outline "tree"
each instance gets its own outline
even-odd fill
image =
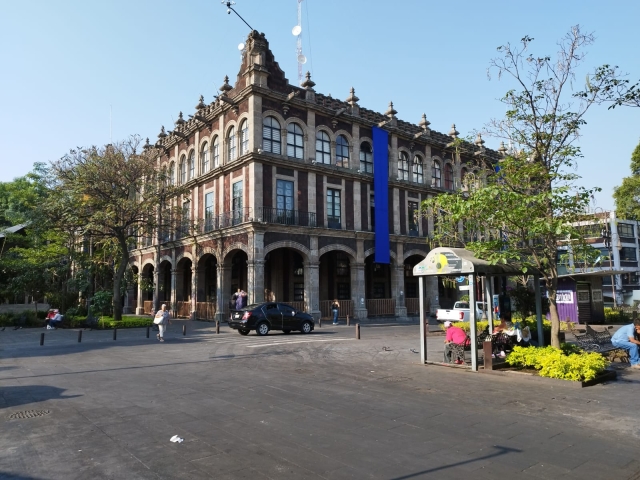
[[[58,230],[73,228],[78,239],[91,239],[105,250],[114,252],[113,277],[113,311],[115,321],[122,318],[122,284],[129,260],[129,249],[135,246],[137,239],[153,229],[164,227],[165,220],[161,220],[159,211],[170,204],[170,199],[182,193],[183,189],[167,183],[164,173],[156,169],[156,158],[150,153],[140,151],[140,137],[133,136],[125,141],[99,148],[95,146],[73,150],[51,165],[52,180],[51,198],[45,207],[48,217]]]
[[[520,265],[524,271],[534,268],[539,271],[546,284],[552,328],[552,345],[559,347],[559,321],[556,303],[558,276],[556,258],[558,246],[564,243],[580,258],[591,258],[596,252],[585,243],[575,224],[584,217],[592,192],[600,189],[587,189],[576,185],[577,176],[574,169],[581,155],[577,140],[588,109],[603,100],[604,87],[616,79],[617,71],[610,69],[606,74],[596,69],[583,91],[572,91],[576,71],[585,57],[584,49],[594,41],[593,35],[583,33],[576,25],[558,42],[559,50],[555,61],[549,56],[534,56],[529,51],[533,39],[525,35],[519,46],[505,45],[497,48],[501,55],[490,62],[490,71],[497,71],[499,78],[508,77],[517,85],[500,100],[507,106],[506,118],[490,120],[485,129],[490,136],[506,140],[515,147],[497,165],[487,165],[483,173],[484,182],[462,192],[442,195],[426,200],[423,204],[424,214],[433,213],[438,221],[434,239],[464,244],[478,256],[494,263],[512,263]]]
[[[613,196],[615,201],[617,214],[621,218],[636,220],[640,219],[640,142],[634,150],[631,157],[631,176],[623,178],[622,185],[615,187]]]

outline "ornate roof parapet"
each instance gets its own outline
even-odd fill
[[[233,88],[229,83],[229,77],[227,76],[224,77],[224,82],[222,86],[219,89],[221,92],[226,93],[229,91],[233,89]]]
[[[160,141],[164,140],[167,136],[166,132],[165,131],[165,127],[163,126],[161,126],[161,130],[159,134],[157,136]]]
[[[315,102],[315,90],[312,88],[317,84],[311,80],[311,75],[308,70],[305,76],[305,81],[301,83],[301,87],[305,88],[306,92],[305,93],[305,100],[311,102]]]
[[[478,147],[478,151],[474,152],[474,155],[478,156],[483,155],[487,152],[484,146],[485,142],[482,138],[482,137],[481,133],[478,133],[475,140],[474,139],[474,144]]]
[[[195,107],[197,111],[199,111],[205,108],[206,108],[206,104],[204,102],[204,96],[202,95],[200,95],[199,102]]]
[[[351,86],[350,94],[346,101],[350,106],[350,113],[355,116],[359,116],[359,111],[360,109],[358,103],[359,99],[355,94],[355,89]]]
[[[459,133],[456,129],[456,127],[455,123],[453,123],[449,132],[448,135],[453,138],[456,139],[458,138]]]
[[[391,126],[397,126],[397,121],[396,114],[398,113],[394,108],[393,102],[391,100],[388,107],[388,108],[385,114],[389,119],[386,123]]]
[[[430,123],[427,119],[426,115],[427,114],[423,113],[421,119],[421,120],[418,125],[421,128],[422,132],[418,132],[417,136],[423,135],[428,137],[431,133],[431,131],[429,127]]]
[[[183,118],[183,114],[181,110],[179,113],[178,119],[174,122],[176,126],[176,127],[180,127],[184,125],[186,122]]]
[[[501,141],[500,146],[497,150],[501,157],[506,157],[507,153],[508,150],[503,141]]]

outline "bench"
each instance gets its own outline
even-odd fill
[[[611,342],[611,335],[607,330],[600,332],[588,328],[587,333],[582,335],[574,334],[577,346],[586,352],[592,352],[604,354],[610,359],[613,357],[627,356],[627,350],[623,348],[614,346]],[[619,354],[624,351],[624,355]]]
[[[451,344],[451,357],[452,361],[461,360],[466,363],[465,352],[471,352],[471,339],[468,334],[463,344]],[[503,334],[490,335],[486,329],[477,335],[477,348],[479,353],[483,353],[483,343],[490,338],[494,346],[494,339],[497,339],[500,335],[504,335],[506,337],[510,336]]]

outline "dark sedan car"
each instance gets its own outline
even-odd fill
[[[258,335],[267,335],[270,330],[280,330],[287,334],[294,330],[299,331],[305,334],[314,330],[315,324],[312,316],[304,312],[297,311],[289,305],[283,303],[271,302],[250,305],[232,313],[229,323],[230,327],[238,330],[241,335],[247,335],[251,330],[255,330]]]

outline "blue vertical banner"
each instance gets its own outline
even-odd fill
[[[378,127],[373,126],[373,140],[374,188],[375,224],[375,250],[374,263],[390,264],[389,220],[388,185],[389,160],[388,155],[388,132]]]

